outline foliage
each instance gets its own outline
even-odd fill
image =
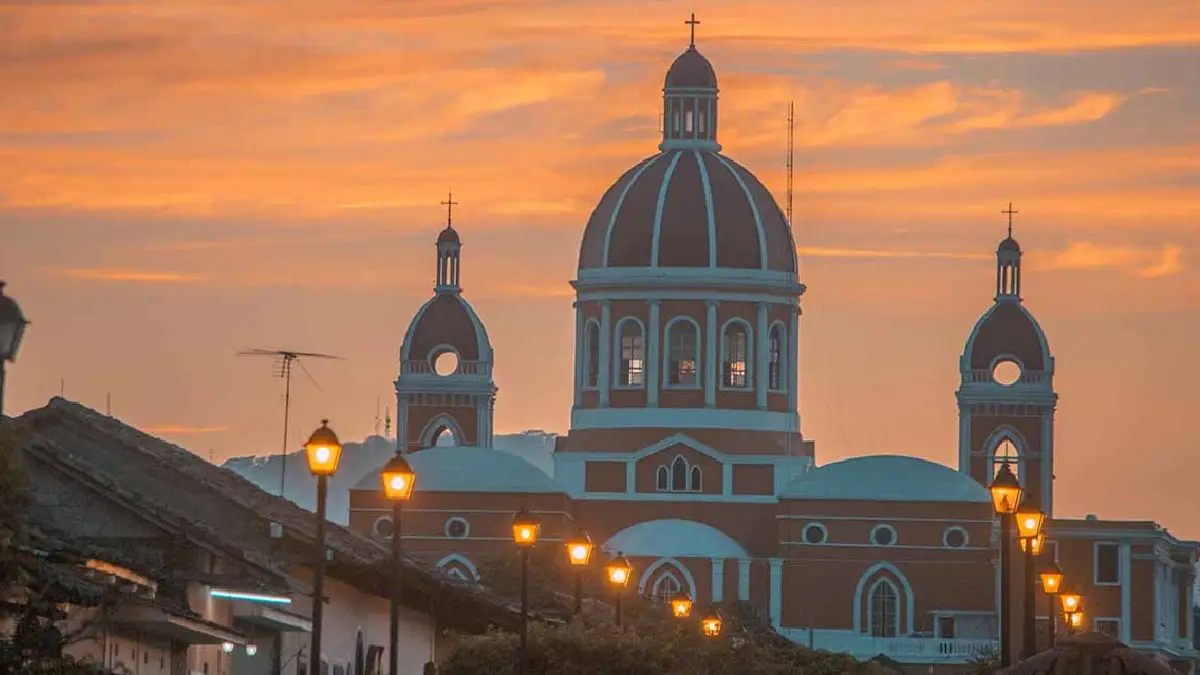
[[[585,615],[564,626],[533,623],[529,630],[529,675],[881,675],[882,670],[874,664],[862,663],[846,655],[814,651],[795,645],[774,633],[762,634],[743,621],[735,607],[723,613],[727,629],[716,639],[702,636],[698,615],[682,622],[665,616],[665,608],[636,603],[642,610],[619,631],[608,617],[600,618]],[[510,633],[493,632],[485,635],[460,637],[442,667],[440,675],[514,675],[518,674],[519,637]]]
[[[529,549],[528,573],[529,606],[534,609],[541,609],[553,604],[555,593],[569,591],[568,580],[563,559],[566,555],[559,547],[542,544]],[[521,574],[521,554],[513,543],[512,550],[486,556],[479,562],[478,569],[481,583],[497,594],[505,597],[518,598],[520,594]]]
[[[1001,665],[1000,652],[996,649],[990,649],[973,656],[968,663],[964,675],[991,675],[1001,670]]]

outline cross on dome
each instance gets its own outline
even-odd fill
[[[695,18],[697,17],[693,11],[690,17],[691,18],[683,23],[690,25],[690,39],[689,48],[695,49],[695,27],[701,22]]]
[[[448,192],[448,199],[439,203],[442,205],[447,206],[447,227],[452,227],[452,207],[458,205],[458,202],[454,201],[452,195],[452,188]]]
[[[1007,214],[1008,218],[1008,237],[1012,239],[1013,215],[1020,213],[1012,208],[1012,202],[1010,201],[1007,209],[1000,212],[1003,214]]]

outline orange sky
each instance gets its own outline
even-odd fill
[[[1015,201],[1018,237],[1028,252],[1024,290],[1058,357],[1057,493],[1059,514],[1156,519],[1182,536],[1200,537],[1195,495],[1200,466],[1190,418],[1200,407],[1195,341],[1200,332],[1200,70],[1200,18],[1194,0],[829,1],[433,0],[429,1],[8,2],[0,12],[0,274],[33,322],[19,361],[9,368],[8,411],[37,407],[59,392],[102,410],[110,392],[115,415],[214,458],[278,451],[283,389],[266,362],[233,357],[244,348],[282,348],[342,354],[345,362],[313,362],[295,378],[292,435],[298,441],[325,416],[346,440],[372,431],[377,399],[388,405],[400,339],[413,312],[432,290],[433,247],[446,188],[454,187],[464,248],[464,286],[488,327],[497,352],[497,431],[565,430],[569,416],[573,327],[570,292],[581,230],[596,200],[623,169],[655,150],[662,74],[687,41],[683,18],[698,12],[698,43],[721,77],[723,146],[783,198],[787,101],[796,100],[796,232],[805,284],[801,363],[803,429],[823,462],[865,453],[900,452],[955,463],[957,358],[973,322],[991,301],[993,247],[1003,235],[1003,205]]]

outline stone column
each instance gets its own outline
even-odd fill
[[[712,583],[711,602],[720,604],[723,600],[725,559],[721,558],[712,558],[710,562],[712,566]],[[699,598],[694,598],[695,601],[699,601]]]
[[[610,382],[612,370],[612,337],[611,302],[606,300],[601,302],[600,346],[599,383],[599,407],[608,407],[610,395]]]
[[[408,401],[406,396],[397,394],[397,405],[395,425],[396,441],[396,450],[402,452],[407,452]]]
[[[758,302],[757,307],[756,350],[754,357],[755,365],[752,377],[756,393],[756,405],[761,410],[766,410],[769,379],[770,340],[767,314],[768,306],[766,302]]]
[[[647,407],[657,407],[658,403],[660,366],[661,362],[660,353],[660,300],[649,300],[648,344],[645,357],[647,362],[646,367]]]
[[[704,385],[705,407],[714,407],[719,364],[720,344],[718,336],[717,315],[718,302],[714,300],[705,301],[706,309],[706,331]]]
[[[787,363],[786,370],[786,383],[788,394],[788,413],[796,413],[798,406],[798,358],[799,342],[798,327],[799,307],[795,307],[790,315],[789,326],[789,333],[785,347]]]
[[[739,559],[738,581],[739,585],[738,598],[741,601],[750,601],[750,595],[751,559]]]
[[[769,609],[771,624],[777,629],[781,627],[782,609],[782,600],[783,592],[782,585],[783,563],[782,559],[776,558],[770,559],[770,588]]]

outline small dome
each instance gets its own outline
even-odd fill
[[[430,358],[441,347],[452,347],[460,360],[471,361],[490,360],[492,349],[485,328],[470,304],[458,293],[439,293],[426,302],[415,315],[406,333],[401,350],[401,360],[406,361]]]
[[[609,188],[590,217],[583,236],[579,264],[580,270],[609,267],[703,267],[753,269],[797,273],[795,246],[790,226],[770,192],[750,171],[716,151],[697,149],[672,149],[656,154],[631,168]]]
[[[437,245],[449,244],[460,245],[461,243],[458,233],[450,226],[448,226],[441,231],[437,239]]]
[[[917,502],[966,502],[991,503],[989,491],[966,474],[937,463],[909,456],[883,455],[848,459],[815,469],[791,481],[779,497],[788,499]]]
[[[673,62],[666,75],[664,88],[668,89],[677,87],[717,89],[717,80],[714,68],[708,60],[693,46],[685,51]]]
[[[1051,358],[1044,332],[1036,320],[1022,303],[1007,301],[1001,301],[994,304],[977,322],[965,346],[965,359],[972,370],[990,369],[997,358],[1004,356],[1013,357],[1027,370],[1038,371],[1046,370]]]
[[[1018,242],[1010,236],[1002,240],[998,247],[997,251],[998,253],[1007,252],[1015,252],[1020,253],[1021,249]]]
[[[560,493],[564,492],[550,476],[523,459],[508,452],[465,447],[434,447],[405,455],[415,475],[414,490],[420,492],[534,493],[539,494]],[[368,473],[354,488],[360,490],[381,490],[379,470]]]
[[[745,559],[751,557],[743,547],[729,536],[712,526],[694,521],[677,519],[664,519],[638,523],[619,531],[604,544],[604,549],[614,554],[618,551],[627,556],[642,557],[665,557],[680,558],[693,557],[717,559],[722,558]]]

